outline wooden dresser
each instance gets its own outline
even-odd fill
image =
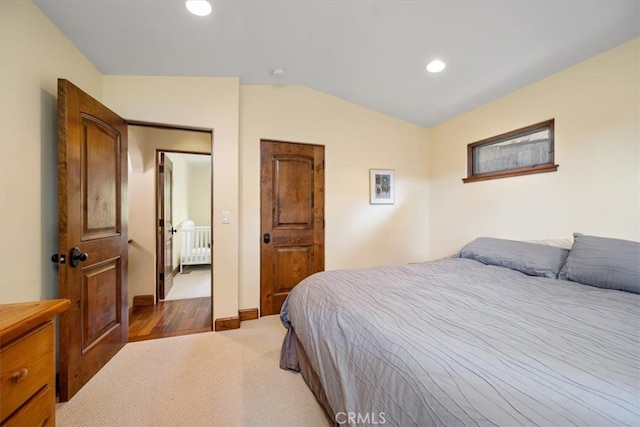
[[[55,426],[55,334],[53,320],[55,316],[68,308],[70,304],[68,299],[53,300],[0,305],[0,426]]]

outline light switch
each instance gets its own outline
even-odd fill
[[[230,222],[230,212],[228,211],[223,211],[222,214],[222,223],[225,224],[229,224]]]

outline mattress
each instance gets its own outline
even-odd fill
[[[285,303],[281,315],[284,325],[293,329],[325,393],[332,418],[341,424],[368,425],[382,421],[387,425],[575,425],[582,426],[623,425],[636,426],[640,424],[640,295],[614,290],[602,289],[562,280],[530,276],[511,269],[483,264],[470,259],[450,258],[422,264],[368,269],[321,272],[305,279],[293,289]],[[296,358],[283,345],[284,365],[296,369]]]

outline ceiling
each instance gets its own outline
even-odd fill
[[[246,85],[302,85],[422,126],[431,127],[627,41],[640,36],[640,0],[427,0],[421,1],[291,0],[211,1],[214,13],[204,18],[189,14],[181,0],[32,0],[97,67],[105,75],[235,76]],[[435,58],[441,58],[448,65],[443,72],[434,75],[425,71],[426,63]],[[279,68],[286,72],[274,78],[273,70]]]

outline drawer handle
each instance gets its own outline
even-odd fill
[[[24,379],[28,374],[29,373],[28,369],[24,368],[18,372],[14,372],[11,377],[11,381],[14,383],[17,383]]]

